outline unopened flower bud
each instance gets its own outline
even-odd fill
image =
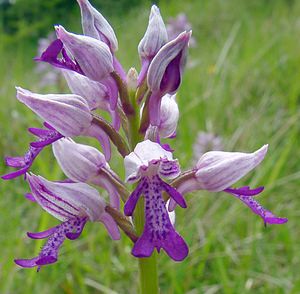
[[[88,0],[76,0],[79,4],[81,12],[81,16],[83,32],[85,35],[99,40],[107,44],[112,52],[115,52],[118,48],[118,42],[113,29],[108,22],[102,15],[99,11],[98,11],[90,4]]]
[[[130,92],[131,91],[135,91],[137,87],[137,82],[138,74],[135,68],[130,68],[127,74],[127,86]]]
[[[144,58],[152,59],[164,44],[167,42],[168,38],[166,28],[157,6],[153,5],[150,13],[148,26],[144,36],[140,42],[138,46],[138,51],[141,59],[146,59]]]
[[[168,41],[168,38],[166,28],[157,6],[153,5],[150,13],[148,26],[144,36],[140,42],[138,46],[138,50],[142,65],[141,68],[138,79],[138,86],[141,86],[145,79],[147,75],[147,73],[150,63],[154,57],[158,52],[163,45]]]

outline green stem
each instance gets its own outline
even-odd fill
[[[159,290],[158,275],[157,268],[156,251],[150,257],[146,258],[138,258],[139,266],[140,288],[140,294],[158,294]],[[134,93],[130,93],[130,101],[135,111],[132,114],[128,115],[130,142],[131,147],[133,150],[137,143],[143,140],[143,136],[139,131],[140,118],[135,96]],[[143,233],[145,220],[144,211],[144,204],[143,199],[140,198],[135,209],[134,217],[133,219],[136,231],[139,237]]]

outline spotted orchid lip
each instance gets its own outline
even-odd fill
[[[150,257],[155,247],[159,253],[162,247],[173,260],[178,261],[182,260],[188,255],[188,247],[184,240],[175,230],[170,220],[161,192],[164,191],[168,193],[172,199],[178,203],[181,207],[186,208],[186,203],[182,195],[175,189],[160,179],[161,178],[157,175],[151,177],[143,176],[135,190],[134,190],[125,204],[124,209],[125,215],[131,216],[135,209],[138,200],[142,194],[145,196],[145,226],[142,234],[135,244],[132,250],[132,254],[137,257]]]

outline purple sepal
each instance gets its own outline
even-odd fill
[[[282,224],[287,222],[288,220],[287,218],[283,218],[275,216],[273,213],[267,210],[262,206],[260,204],[257,200],[254,199],[254,196],[261,192],[263,190],[263,186],[252,190],[248,187],[241,187],[243,188],[235,189],[225,189],[224,191],[231,194],[232,195],[239,199],[246,205],[256,214],[260,216],[263,220],[265,224]],[[240,193],[244,191],[246,195]]]
[[[120,210],[120,197],[117,189],[116,188],[110,181],[103,177],[99,176],[95,177],[91,181],[92,184],[98,185],[107,190],[109,197],[110,201],[110,205],[118,210]]]
[[[63,47],[63,42],[59,39],[55,39],[42,54],[40,57],[38,57],[34,58],[35,61],[44,62],[46,62],[57,68],[61,68],[75,71],[81,74],[83,74],[83,72],[77,62],[72,60],[68,55],[66,51]],[[60,60],[58,57],[60,52],[62,56]]]
[[[155,126],[159,126],[160,122],[160,117],[161,99],[164,93],[158,92],[154,93],[152,93],[149,99],[149,113],[150,121],[151,125]]]
[[[104,225],[107,230],[109,234],[113,241],[114,240],[119,240],[121,236],[120,233],[118,226],[114,220],[111,215],[105,212],[103,213],[102,214],[100,220]]]

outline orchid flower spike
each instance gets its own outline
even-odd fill
[[[250,189],[249,187],[231,188],[231,186],[261,163],[267,153],[268,145],[264,145],[259,149],[252,153],[231,152],[213,151],[205,153],[199,160],[191,177],[185,181],[181,182],[177,188],[180,193],[184,194],[198,190],[206,190],[216,192],[223,191],[229,193],[239,199],[245,204],[250,207],[253,212],[257,214],[263,219],[265,223],[276,224],[286,223],[287,219],[277,217],[262,207],[253,197],[261,193],[265,188],[261,187],[254,189]],[[169,210],[173,210],[176,204],[172,199],[170,201]]]
[[[39,271],[41,266],[57,262],[59,249],[66,238],[72,240],[77,239],[80,235],[87,221],[96,222],[102,222],[108,231],[112,239],[117,240],[120,238],[119,229],[111,216],[105,212],[105,208],[106,204],[99,194],[97,190],[84,183],[65,183],[51,182],[39,176],[31,174],[26,176],[31,189],[34,200],[46,211],[61,221],[61,224],[42,232],[36,233],[27,233],[28,237],[35,239],[40,239],[49,238],[38,256],[31,259],[16,259],[15,263],[22,267],[33,267],[37,266]]]
[[[164,45],[154,57],[149,67],[147,78],[148,86],[152,93],[149,101],[150,117],[150,124],[157,126],[160,121],[160,109],[161,99],[165,93],[174,94],[180,86],[184,67],[186,62],[188,44],[191,36],[191,32],[183,32],[175,39]]]
[[[138,80],[138,85],[140,86],[142,82],[143,82],[145,78],[151,61],[158,52],[163,45],[168,41],[167,31],[159,10],[158,6],[152,5],[150,14],[148,26],[144,36],[143,37],[138,46],[138,51],[142,64],[141,71]]]
[[[126,181],[132,183],[138,181],[138,185],[132,193],[124,206],[124,213],[128,216],[132,215],[139,198],[143,193],[145,200],[145,226],[142,234],[135,244],[132,250],[132,254],[137,257],[150,257],[155,247],[159,252],[162,247],[170,257],[177,261],[183,260],[188,255],[188,248],[184,240],[175,230],[169,219],[162,193],[164,191],[182,207],[185,208],[186,204],[181,194],[174,188],[160,178],[164,178],[171,179],[178,176],[180,172],[180,168],[177,161],[172,158],[172,153],[165,150],[158,144],[148,140],[137,144],[133,152],[126,156],[124,160],[126,175]]]
[[[64,173],[67,177],[75,182],[80,182],[89,183],[101,186],[102,188],[106,189],[110,197],[110,203],[112,207],[119,209],[120,203],[120,198],[117,190],[113,183],[111,183],[107,177],[101,174],[101,171],[106,171],[105,175],[109,173],[112,177],[115,176],[105,158],[103,154],[95,148],[90,146],[76,143],[71,138],[64,138],[55,142],[52,146],[54,155]]]

